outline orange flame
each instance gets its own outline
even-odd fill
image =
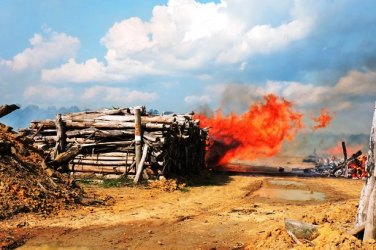
[[[332,155],[336,156],[340,156],[343,155],[343,151],[341,143],[337,144],[337,145],[326,150],[326,153]],[[360,144],[357,145],[349,146],[348,145],[346,146],[347,150],[347,154],[350,156],[354,153],[360,150],[362,150],[364,149],[364,145]]]
[[[291,102],[279,98],[274,95],[268,95],[264,97],[265,104],[261,102],[251,105],[246,113],[239,115],[232,113],[228,116],[223,116],[220,110],[211,118],[206,117],[202,114],[197,115],[200,120],[201,127],[211,127],[210,132],[211,140],[207,157],[208,164],[225,164],[235,158],[242,160],[251,160],[260,157],[266,157],[275,155],[280,151],[283,140],[292,140],[295,136],[298,130],[303,127],[302,121],[303,115],[293,110]]]
[[[323,109],[322,108],[321,113],[318,117],[314,117],[312,118],[315,123],[316,121],[316,125],[312,128],[315,130],[320,128],[324,128],[328,126],[332,120],[333,118],[330,114],[328,110],[327,109]]]

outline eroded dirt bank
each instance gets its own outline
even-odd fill
[[[187,192],[166,192],[155,189],[149,189],[125,187],[119,188],[103,188],[96,186],[89,186],[84,189],[89,193],[95,193],[99,196],[110,195],[114,198],[114,204],[100,207],[83,207],[76,210],[63,211],[58,214],[47,216],[28,214],[22,214],[12,219],[0,222],[2,230],[12,230],[15,237],[23,236],[30,239],[19,249],[189,249],[285,249],[296,247],[284,230],[284,219],[288,218],[321,225],[320,229],[323,236],[314,242],[318,248],[330,247],[347,249],[352,248],[357,249],[362,248],[371,249],[376,246],[372,242],[365,245],[353,237],[342,233],[353,226],[360,192],[364,181],[339,179],[313,178],[234,176],[219,175],[211,185],[189,187]],[[304,190],[303,196],[294,197],[294,191],[286,198],[275,194],[275,189],[294,190]],[[309,196],[318,193],[320,196]]]

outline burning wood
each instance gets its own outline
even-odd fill
[[[361,153],[363,152],[359,150],[350,157],[347,157],[347,149],[346,145],[343,140],[341,144],[343,152],[343,160],[340,160],[334,156],[325,158],[320,157],[316,154],[307,157],[302,161],[306,161],[311,158],[315,165],[315,172],[322,175],[329,176],[351,178],[357,179],[361,178],[365,178],[369,175],[365,167],[366,160],[366,156]]]
[[[138,110],[130,108],[72,113],[61,116],[61,121],[58,115],[57,121],[51,120],[33,121],[30,125],[30,138],[34,139],[36,147],[52,151],[68,149],[75,145],[79,149],[69,161],[68,168],[70,172],[88,172],[108,174],[122,174],[135,175],[139,166],[148,170],[147,172],[156,176],[173,173],[180,174],[187,174],[199,171],[205,164],[205,151],[207,131],[199,127],[199,120],[193,120],[193,114],[179,115],[157,116],[147,115],[144,106],[140,111],[140,120],[136,119]],[[144,151],[145,159],[141,159],[142,147]],[[57,160],[53,153],[51,158]]]

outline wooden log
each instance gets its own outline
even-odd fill
[[[118,179],[122,177],[124,175],[117,173],[101,173],[83,172],[72,172],[71,171],[70,176],[77,180],[83,179],[81,180],[94,179],[101,179],[99,180],[92,180],[100,182],[102,178],[103,179]],[[135,173],[131,172],[127,175],[127,178],[132,179],[133,179]]]
[[[125,147],[119,146],[109,146],[91,147],[84,147],[82,150],[83,153],[88,155],[102,153],[115,152],[115,153],[119,152],[121,153],[130,152],[134,153],[134,145],[132,144],[130,145]]]
[[[130,165],[135,161],[131,159],[118,161],[97,160],[84,159],[74,159],[70,162],[74,164],[87,165],[92,165],[111,166],[119,166]]]
[[[102,112],[85,112],[80,114],[74,113],[63,116],[63,120],[67,123],[67,142],[82,146],[80,156],[75,157],[72,163],[76,163],[80,162],[84,166],[90,165],[97,166],[104,163],[104,167],[110,167],[119,164],[127,164],[135,159],[135,142],[132,137],[136,134],[135,127],[135,116],[129,113],[138,112],[136,108],[131,111],[125,113],[111,110],[109,115]],[[176,173],[189,173],[204,165],[206,140],[207,130],[198,128],[198,122],[192,120],[192,115],[170,116],[140,116],[140,126],[143,131],[141,141],[151,149],[147,156],[148,161],[143,162],[145,166],[151,164],[162,172],[174,171]],[[55,132],[56,126],[51,119],[32,123],[30,127],[32,131],[40,130],[40,136],[35,138],[37,142],[45,144],[50,147],[56,144]],[[101,155],[104,154],[119,153],[125,155]]]
[[[357,237],[357,235],[358,235],[363,232],[364,232],[365,227],[365,223],[363,224],[362,224],[358,226],[356,226],[348,231],[347,230],[347,234]]]
[[[144,146],[143,153],[140,163],[137,166],[136,175],[134,179],[134,183],[138,183],[141,173],[143,169],[143,168],[146,158],[148,150],[148,146],[149,147],[146,143]]]
[[[142,144],[141,146],[142,140],[141,121],[141,113],[140,109],[135,109],[135,120],[134,124],[135,132],[135,150],[136,162],[136,166],[139,166],[139,164],[141,160],[141,150]]]
[[[107,166],[103,166],[79,165],[69,164],[69,170],[75,172],[82,172],[101,173],[111,173],[122,174],[126,171],[128,167],[124,166],[113,167]],[[128,172],[132,172],[130,168]]]
[[[124,137],[133,136],[134,134],[134,130],[130,129],[124,130],[101,130],[94,128],[87,128],[89,129],[75,130],[71,130],[66,132],[68,138],[75,137],[91,136],[95,138],[105,138],[120,137]]]
[[[346,145],[345,141],[342,141],[342,144],[341,142],[344,157],[344,161],[348,160],[347,159],[347,152]]]
[[[56,115],[55,124],[57,132],[56,137],[56,143],[54,152],[53,157],[54,158],[59,154],[65,151],[66,143],[65,126],[63,121],[62,120],[61,114],[58,114]]]
[[[101,129],[105,128],[108,129],[125,129],[134,128],[134,122],[101,121],[79,122],[75,122],[67,120],[65,120],[67,130],[68,129],[87,128],[91,127]],[[56,127],[53,121],[51,120],[44,120],[42,121],[33,121],[31,124],[30,128],[35,129],[36,129],[40,126],[43,126],[45,128],[52,129]],[[158,129],[162,130],[164,129],[168,129],[172,126],[170,124],[154,123],[149,122],[147,123],[141,123],[141,126],[145,128],[146,129]]]
[[[154,142],[159,141],[160,137],[154,136],[153,135],[146,132],[143,134],[143,138],[148,140],[152,142]]]
[[[19,109],[19,106],[15,105],[16,104],[12,104],[10,105],[1,105],[0,108],[0,118],[5,116],[9,114],[18,109]]]
[[[65,164],[72,160],[75,156],[79,154],[81,149],[80,148],[80,147],[75,146],[70,148],[65,152],[63,152],[56,156],[55,158],[50,164],[54,166],[60,166]]]
[[[376,102],[375,104],[375,108],[373,116],[372,125],[371,129],[369,145],[369,149],[367,157],[366,167],[369,175],[363,188],[361,194],[358,207],[358,211],[356,219],[356,225],[360,225],[366,222],[369,213],[371,213],[369,210],[371,195],[375,185],[376,170],[375,166],[376,150]]]
[[[94,158],[99,158],[103,157],[104,158],[109,157],[109,158],[113,157],[118,158],[123,158],[127,157],[134,156],[134,153],[132,152],[105,152],[103,153],[84,154],[80,154],[75,158],[85,158],[89,157]]]
[[[135,158],[135,155],[131,155],[127,156],[121,157],[101,156],[86,156],[78,157],[80,156],[75,157],[75,160],[82,160],[99,161],[127,161],[127,160]]]
[[[121,115],[129,112],[129,110],[128,108],[124,108],[122,109],[105,109],[94,111],[85,111],[73,113],[66,114],[63,116],[63,120],[64,119],[75,117],[84,117],[82,118],[89,117],[94,117],[106,115]]]
[[[376,213],[375,215],[376,209],[375,203],[376,201],[376,187],[374,184],[369,200],[369,202],[366,217],[365,228],[364,232],[363,241],[371,240],[372,239],[376,239]]]
[[[113,115],[109,115],[105,116],[100,116],[93,119],[93,121],[108,121],[127,122],[134,122],[135,120],[135,116]],[[141,123],[156,123],[171,124],[176,121],[176,118],[174,117],[170,117],[154,116],[156,117],[141,116]]]
[[[79,145],[84,148],[85,147],[94,147],[111,146],[124,146],[131,145],[135,142],[133,141],[113,141],[111,142],[100,142],[84,144]]]

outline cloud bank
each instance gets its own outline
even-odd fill
[[[80,52],[87,49],[87,38],[69,34],[61,24],[62,30],[55,31],[42,24],[42,31],[32,31],[27,47],[7,58],[0,57],[0,75],[1,101],[55,106],[76,105],[87,107],[151,104],[154,108],[167,109],[176,108],[179,113],[198,106],[224,107],[239,110],[266,93],[274,93],[294,102],[302,109],[310,110],[325,107],[337,113],[337,123],[346,123],[347,119],[367,123],[369,114],[363,112],[372,108],[376,91],[376,28],[375,1],[365,0],[360,3],[354,0],[333,1],[327,0],[308,1],[300,0],[275,1],[235,0],[226,0],[204,3],[193,0],[170,0],[165,4],[155,5],[146,19],[136,13],[113,22],[100,38],[92,42],[103,48],[103,54],[94,53],[83,56]],[[356,125],[354,130],[365,131],[365,126]]]

